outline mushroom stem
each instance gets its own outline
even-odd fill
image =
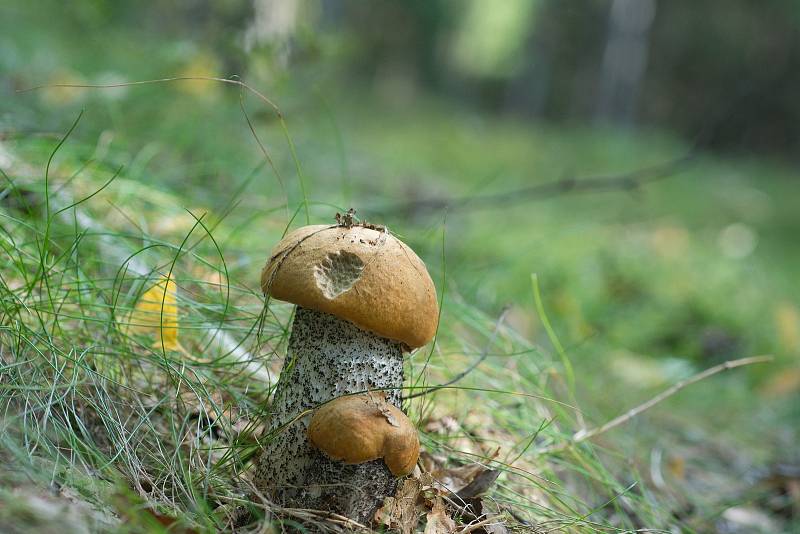
[[[382,459],[352,465],[331,460],[310,445],[306,433],[311,417],[307,415],[292,423],[299,414],[343,395],[377,389],[385,389],[388,402],[399,408],[403,381],[402,343],[378,336],[332,315],[298,306],[294,317],[287,355],[273,400],[269,432],[278,432],[265,446],[257,467],[255,482],[259,490],[267,492],[277,503],[285,506],[329,510],[362,522],[368,522],[385,497],[394,493],[397,482]]]

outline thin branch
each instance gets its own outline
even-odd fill
[[[687,379],[681,380],[654,397],[619,416],[598,427],[578,431],[573,435],[572,439],[565,443],[541,449],[538,453],[553,453],[562,451],[572,446],[595,437],[624,424],[649,409],[677,393],[688,386],[725,371],[743,366],[774,361],[772,356],[757,356],[728,361],[700,372]]]
[[[483,527],[491,525],[502,525],[503,523],[502,519],[496,515],[492,515],[481,521],[472,522],[459,531],[458,530],[458,534],[467,534],[483,528]]]
[[[447,387],[461,380],[471,372],[487,358],[489,350],[496,338],[500,328],[510,308],[506,306],[501,313],[496,322],[491,336],[478,359],[471,365],[454,378],[444,383],[436,385],[419,392],[407,396],[402,400],[407,400],[426,395]]]
[[[422,199],[385,206],[375,210],[384,214],[401,215],[410,213],[421,214],[430,214],[444,210],[451,211],[474,211],[490,209],[505,208],[517,204],[546,199],[570,193],[592,192],[635,191],[644,185],[668,178],[686,170],[695,156],[694,150],[690,150],[687,154],[666,162],[621,174],[589,177],[564,177],[559,179],[506,192],[484,195],[468,196],[455,199],[441,198]]]
[[[25,93],[35,91],[46,88],[92,88],[103,89],[120,88],[132,86],[146,85],[175,82],[176,81],[210,81],[240,86],[253,94],[272,109],[279,118],[283,116],[280,110],[276,104],[263,94],[248,84],[240,80],[225,78],[206,76],[176,76],[156,79],[106,84],[71,84],[67,83],[49,84],[44,84],[17,90],[16,93]]]

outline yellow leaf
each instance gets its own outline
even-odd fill
[[[793,352],[800,350],[800,313],[794,305],[788,302],[782,302],[775,307],[774,312],[774,320],[780,343],[785,350]]]
[[[781,370],[773,374],[770,379],[766,381],[760,389],[761,394],[768,397],[782,397],[792,395],[800,390],[800,367],[793,367]]]
[[[178,309],[176,299],[176,285],[174,281],[163,276],[158,282],[144,293],[136,305],[130,319],[130,329],[134,332],[148,334],[155,336],[154,347],[163,348],[167,350],[181,350],[178,340]]]
[[[675,455],[669,458],[666,463],[667,471],[675,478],[679,480],[685,480],[686,462],[684,457]]]
[[[209,53],[201,52],[192,57],[189,61],[179,73],[179,77],[196,78],[212,78],[218,76],[220,71],[219,60],[213,55]],[[221,84],[211,81],[193,80],[179,81],[176,85],[180,91],[191,96],[209,100],[213,100],[217,98],[221,92]]]

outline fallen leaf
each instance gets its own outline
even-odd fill
[[[428,420],[424,427],[426,432],[431,433],[437,433],[443,435],[450,433],[456,432],[460,430],[460,426],[457,420],[447,414],[441,418]]]
[[[399,427],[400,425],[399,423],[391,412],[387,407],[381,408],[381,413],[386,420],[391,426],[395,427]]]
[[[800,390],[800,367],[791,367],[782,370],[774,374],[759,388],[759,392],[764,396],[769,397],[782,397],[791,395]]]
[[[788,302],[784,302],[777,305],[774,310],[774,322],[778,335],[778,339],[785,350],[793,352],[800,351],[800,313],[794,305]]]
[[[123,519],[123,523],[146,529],[149,532],[162,530],[178,534],[196,534],[197,531],[187,526],[183,526],[177,518],[156,510],[142,501],[142,497],[124,492],[117,492],[111,497],[114,507],[119,515]],[[163,527],[159,529],[156,525]],[[138,531],[135,527],[133,531]]]
[[[417,508],[417,504],[421,488],[419,480],[408,478],[404,480],[397,498],[397,505],[398,523],[401,531],[405,534],[414,532],[419,519],[419,514]]]
[[[505,525],[500,517],[501,516],[493,516],[492,519],[494,522],[488,524],[483,527],[487,534],[508,534],[509,532],[508,528]]]
[[[479,474],[466,486],[457,492],[457,496],[462,499],[470,499],[484,494],[494,483],[500,474],[499,470],[486,469]]]
[[[482,472],[487,468],[479,464],[467,464],[469,465],[448,468],[442,467],[431,473],[433,477],[445,487],[450,492],[456,493],[468,485]]]
[[[402,483],[396,492],[395,496],[386,498],[383,505],[375,514],[375,521],[379,524],[398,530],[403,534],[412,534],[415,530],[419,519],[418,502],[422,486],[421,481],[413,477],[407,477]]]
[[[424,534],[449,534],[455,531],[456,526],[454,521],[447,515],[445,507],[441,497],[437,497],[430,512],[426,516],[426,525],[424,530]]]
[[[436,481],[440,485],[445,489],[447,493],[458,493],[463,490],[483,475],[491,478],[491,480],[485,479],[482,483],[487,482],[490,484],[497,478],[497,474],[484,475],[488,472],[495,473],[481,464],[475,463],[454,467],[446,467],[444,464],[444,458],[437,458],[423,451],[420,460],[421,464],[426,472],[428,472]],[[489,456],[489,459],[494,459],[500,450],[498,448],[494,453]]]
[[[447,458],[443,455],[434,456],[426,451],[422,451],[420,455],[419,464],[424,472],[431,473],[440,468],[440,466],[444,464]]]
[[[391,527],[392,525],[393,512],[396,506],[396,500],[394,496],[389,496],[384,499],[382,506],[375,512],[374,521],[379,526]]]
[[[130,319],[130,331],[147,334],[154,335],[155,339],[153,346],[167,350],[182,350],[178,340],[178,310],[176,296],[177,290],[174,280],[163,277],[142,295],[135,307]]]
[[[166,528],[170,532],[186,534],[195,534],[197,531],[188,527],[182,527],[176,518],[160,513],[150,508],[143,508],[142,510],[145,514],[150,516],[160,525]]]
[[[685,480],[685,469],[686,465],[685,458],[681,456],[671,456],[667,461],[666,465],[668,473],[674,478],[678,480]]]

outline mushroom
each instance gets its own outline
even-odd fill
[[[385,497],[394,493],[399,474],[407,472],[405,461],[399,468],[384,449],[380,456],[367,455],[353,459],[337,454],[325,455],[325,446],[317,442],[320,449],[313,447],[307,436],[312,410],[337,397],[381,389],[388,414],[402,425],[411,423],[399,417],[403,379],[403,353],[421,347],[433,338],[439,321],[436,290],[423,262],[409,247],[380,226],[353,223],[351,211],[335,225],[311,225],[292,231],[275,246],[262,272],[261,286],[266,296],[296,304],[287,354],[273,398],[267,435],[254,478],[255,486],[280,505],[333,511],[359,521],[369,521]],[[330,423],[329,433],[335,434],[336,418],[329,419],[331,411],[359,401],[346,397],[320,408],[317,415]],[[341,433],[349,432],[353,422],[341,417]],[[391,439],[384,441],[381,447],[393,447]]]
[[[370,392],[365,394],[340,397],[324,405],[315,411],[308,428],[308,438],[312,444],[330,458],[348,464],[357,464],[382,458],[392,474],[399,477],[409,474],[417,463],[420,447],[416,429],[407,416],[396,407],[386,402],[385,392]]]

